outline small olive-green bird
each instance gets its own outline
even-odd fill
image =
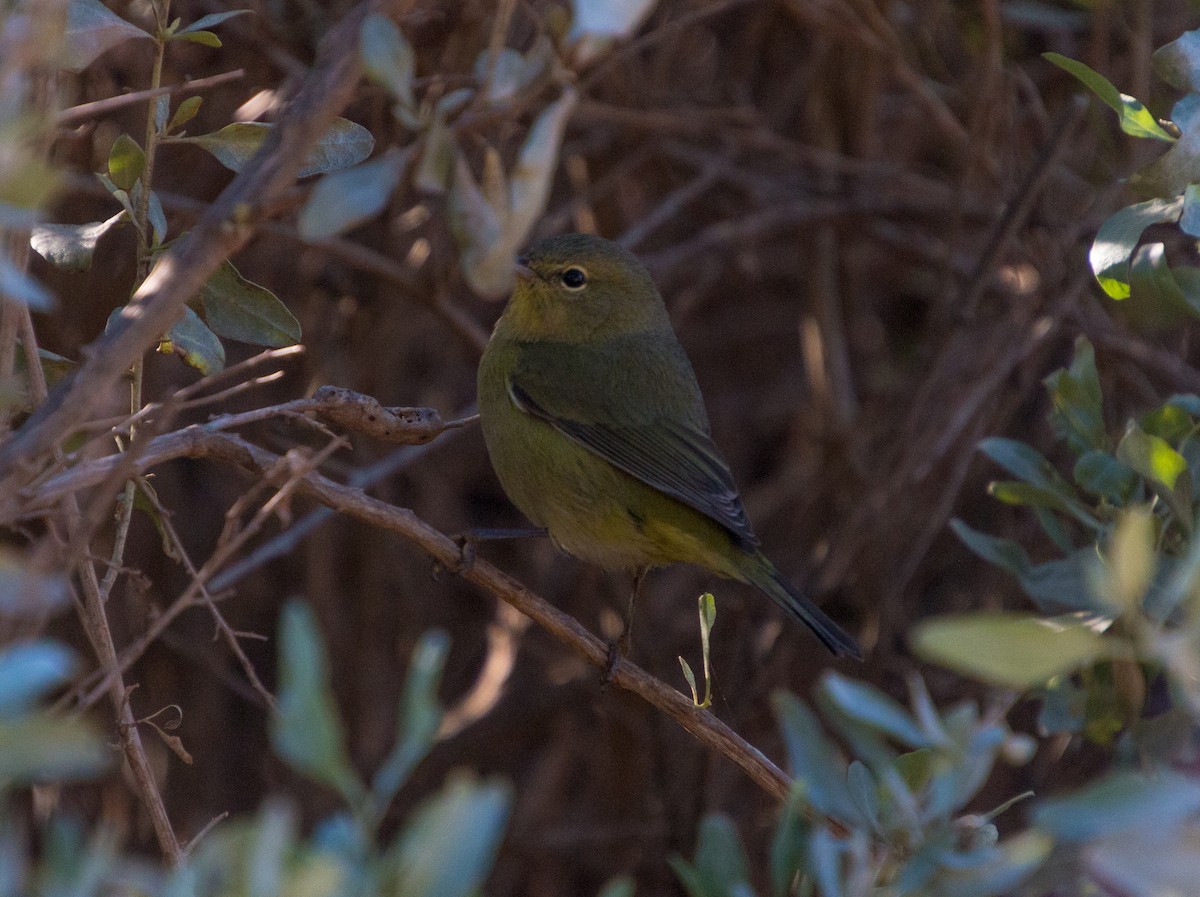
[[[592,235],[572,234],[543,240],[517,261],[517,286],[483,353],[478,375],[479,413],[490,458],[504,490],[517,507],[568,553],[606,569],[632,571],[638,583],[647,569],[680,561],[756,586],[792,617],[808,626],[834,655],[862,657],[856,642],[785,578],[759,548],[728,466],[712,439],[706,411],[692,367],[672,329],[662,297],[641,261],[619,245]]]

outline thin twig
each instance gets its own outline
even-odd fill
[[[71,126],[165,94],[171,95],[197,92],[244,77],[245,73],[243,68],[178,84],[132,92],[77,105],[60,111],[55,117],[54,124],[61,126]]]

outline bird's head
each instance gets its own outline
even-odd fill
[[[540,241],[517,260],[517,282],[500,326],[517,339],[580,342],[634,333],[671,328],[663,301],[646,268],[632,253],[615,243],[591,234],[567,234]]]

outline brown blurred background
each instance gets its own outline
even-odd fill
[[[637,35],[584,69],[541,234],[588,228],[625,242],[650,264],[705,391],[717,441],[730,461],[766,550],[792,578],[809,582],[831,614],[863,641],[867,664],[839,666],[902,697],[904,673],[915,668],[904,634],[916,618],[955,609],[1026,605],[1012,582],[975,559],[944,527],[951,516],[1020,538],[1033,516],[1005,511],[983,492],[991,471],[973,450],[980,437],[1004,433],[1050,449],[1040,378],[1068,361],[1074,336],[1085,332],[1097,346],[1102,377],[1133,405],[1111,408],[1111,423],[1156,395],[1197,389],[1172,364],[1189,347],[1179,328],[1126,320],[1097,295],[1085,263],[1089,236],[1122,199],[1117,180],[1146,158],[1099,103],[1074,104],[1080,85],[1039,57],[1049,49],[1082,60],[1165,116],[1172,100],[1150,73],[1150,52],[1197,24],[1195,5],[1181,0],[1088,3],[898,0],[662,0]],[[274,680],[274,636],[281,603],[298,595],[316,607],[355,763],[373,771],[391,744],[402,672],[419,633],[442,626],[454,640],[442,696],[451,706],[470,693],[483,713],[438,747],[397,801],[396,820],[456,766],[500,774],[514,781],[517,806],[489,894],[592,894],[614,873],[634,873],[641,893],[680,893],[664,858],[693,850],[697,820],[711,809],[731,813],[760,862],[774,819],[773,803],[743,776],[640,701],[601,686],[596,672],[392,535],[335,517],[288,554],[242,579],[223,607],[233,627],[270,636],[245,648],[269,688]],[[304,246],[285,216],[234,259],[244,275],[279,294],[303,324],[306,353],[279,382],[232,407],[250,408],[334,383],[374,395],[385,404],[432,406],[448,417],[471,410],[479,346],[501,307],[474,297],[461,280],[442,202],[401,188],[383,214],[345,237],[403,264],[406,280],[382,278],[341,246]],[[185,840],[220,812],[251,813],[270,791],[291,793],[312,821],[336,808],[336,798],[300,781],[268,752],[264,708],[202,610],[176,621],[132,673],[138,715],[177,703],[192,767],[163,754],[168,811]],[[682,689],[677,654],[699,665],[696,595],[716,591],[714,712],[775,759],[782,757],[767,698],[778,687],[805,695],[830,658],[752,591],[683,568],[652,575],[634,623],[634,660]],[[259,91],[289,88],[344,5],[271,0],[221,27],[222,49],[179,43],[168,52],[164,83],[245,67],[246,77],[209,93],[192,133],[217,129]],[[477,427],[445,435],[373,491],[447,531],[522,523],[492,476]],[[544,541],[484,545],[480,552],[595,630],[612,635],[628,584],[559,554]],[[128,233],[107,236],[88,275],[37,270],[64,298],[62,312],[38,321],[45,347],[74,358],[128,294],[134,271]],[[401,19],[425,87],[462,84],[492,35],[495,3],[416,1]],[[211,550],[228,506],[248,485],[214,464],[181,461],[159,469],[154,482],[195,558]],[[137,571],[109,606],[118,646],[133,640],[188,581],[140,516],[126,558]],[[196,147],[164,147],[157,176],[174,233],[230,178]],[[74,103],[146,86],[151,54],[128,44],[62,85]],[[116,135],[144,132],[141,106],[60,138],[54,155],[81,174],[101,169]],[[372,130],[379,149],[408,142],[383,91],[364,82],[346,115]],[[1068,764],[1045,751],[1030,765],[996,782],[990,796],[1057,787]],[[119,821],[133,803],[117,779],[64,800]],[[546,2],[516,2],[507,45],[526,50],[553,13]],[[79,222],[107,217],[114,210],[83,187],[61,201],[56,220]],[[489,123],[479,134],[511,158],[529,115]],[[150,360],[151,397],[195,377],[175,358]],[[360,439],[329,468],[342,474],[381,459],[394,449]],[[313,437],[305,427],[276,426],[254,434],[276,450]],[[938,701],[963,699],[962,682],[926,670]],[[185,22],[226,7],[223,2],[175,2]],[[133,821],[130,837],[152,850],[153,838]],[[117,13],[144,22],[137,4],[115,3]],[[72,621],[61,630],[87,649]]]

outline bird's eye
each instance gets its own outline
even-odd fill
[[[578,267],[569,267],[562,272],[559,279],[568,290],[578,290],[583,288],[587,282],[587,276],[585,271]]]

